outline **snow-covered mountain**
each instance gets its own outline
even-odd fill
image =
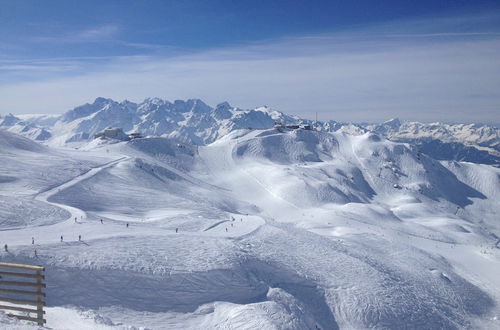
[[[405,139],[410,140],[418,139],[439,140],[443,142],[457,142],[491,148],[500,152],[500,134],[498,128],[492,126],[479,124],[455,124],[433,123],[424,123],[408,121],[401,122],[399,119],[395,118],[378,125],[370,125],[366,127],[391,139]]]
[[[479,124],[461,124],[423,123],[406,121],[402,122],[398,118],[390,120],[378,125],[367,125],[366,128],[394,141],[413,143],[419,147],[421,151],[437,159],[465,161],[479,163],[500,165],[500,133],[498,128],[492,126]]]
[[[150,136],[164,136],[199,145],[210,143],[236,129],[247,128],[259,129],[272,127],[276,120],[295,121],[296,119],[274,110],[264,107],[251,110],[244,110],[233,107],[226,102],[220,104],[213,108],[198,99],[191,99],[186,101],[178,100],[172,103],[158,98],[150,98],[138,104],[129,101],[117,102],[110,99],[97,98],[94,103],[80,106],[63,114],[51,127],[54,138],[47,142],[52,145],[62,145],[69,142],[76,142],[88,139],[92,139],[95,134],[109,127],[118,127],[129,133],[135,132]]]
[[[0,129],[8,130],[9,131],[20,134],[34,140],[39,141],[43,141],[48,140],[52,136],[50,132],[46,129],[37,125],[33,122],[29,121],[24,121],[17,117],[11,114],[9,114],[4,117],[0,117]]]
[[[265,107],[248,110],[239,109],[224,102],[213,108],[198,99],[168,101],[157,98],[149,98],[140,103],[135,103],[127,101],[117,102],[111,99],[97,98],[93,103],[79,106],[59,116],[30,115],[18,116],[8,115],[0,119],[0,128],[6,129],[52,146],[61,146],[69,144],[77,146],[92,140],[96,134],[109,127],[120,128],[126,133],[139,133],[145,136],[157,136],[170,137],[190,144],[203,145],[211,143],[235,130],[246,128],[257,129],[272,128],[276,122],[295,124],[303,123],[314,126],[316,130],[328,132],[344,132],[356,135],[361,135],[371,131],[381,135],[393,141],[406,142],[417,145],[422,152],[437,159],[465,161],[488,164],[500,165],[500,136],[498,128],[486,125],[472,124],[461,124],[453,125],[438,123],[401,122],[398,118],[379,124],[363,124],[341,123],[332,120],[317,123]]]
[[[9,251],[1,254],[4,261],[43,264],[46,268],[48,326],[55,329],[81,328],[98,329],[148,328],[153,329],[393,329],[493,329],[499,327],[500,285],[499,212],[500,170],[494,166],[434,160],[411,145],[389,141],[372,132],[354,135],[342,131],[235,129],[207,145],[194,145],[169,137],[152,137],[126,141],[94,140],[79,150],[44,146],[17,134],[0,130],[0,242],[9,244]],[[0,327],[21,327],[0,316]],[[85,108],[77,112],[85,118],[90,116]]]

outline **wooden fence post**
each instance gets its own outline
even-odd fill
[[[38,325],[43,326],[44,322],[43,315],[43,303],[42,296],[43,298],[42,287],[42,280],[43,276],[42,271],[38,270],[37,271],[37,276],[38,274],[37,281],[37,294],[38,292],[37,299],[37,321]]]
[[[7,315],[21,319],[35,322],[42,327],[46,321],[44,318],[45,311],[43,310],[45,293],[42,291],[45,287],[44,280],[44,267],[38,266],[20,264],[16,264],[0,262],[0,302],[6,302],[14,305],[0,305],[0,309],[23,312],[29,313],[26,315],[18,315],[10,313]],[[35,296],[36,300],[27,299],[23,296]],[[24,271],[11,271],[12,268],[17,269],[21,269]],[[30,316],[30,313],[36,313],[36,318]],[[36,306],[36,309],[26,307],[26,305],[31,306]],[[34,292],[26,288],[35,288]],[[26,279],[23,281],[18,281],[18,278]],[[23,290],[18,289],[22,286]],[[35,282],[29,281],[34,279]],[[29,272],[34,271],[35,273]]]

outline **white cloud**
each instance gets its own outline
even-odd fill
[[[115,24],[107,24],[104,25],[93,27],[82,31],[77,34],[77,37],[83,40],[106,40],[115,37],[120,30],[119,26]]]
[[[46,43],[55,44],[101,43],[106,42],[114,42],[119,43],[120,41],[116,39],[123,28],[117,24],[105,24],[90,27],[82,30],[73,31],[64,29],[59,34],[49,35],[36,35],[23,41],[32,42],[36,44]]]
[[[200,98],[213,105],[225,99],[239,107],[252,107],[266,104],[283,111],[310,117],[318,110],[321,118],[351,121],[373,121],[398,116],[402,118],[423,120],[499,122],[500,104],[500,40],[493,35],[486,38],[476,36],[444,39],[424,38],[389,38],[378,36],[367,37],[363,31],[285,39],[173,57],[143,56],[114,58],[95,65],[79,59],[75,65],[86,69],[72,75],[35,81],[0,84],[0,112],[60,112],[100,96],[138,101],[149,96],[157,96],[169,99],[184,98]]]

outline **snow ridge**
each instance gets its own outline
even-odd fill
[[[223,102],[213,108],[198,99],[178,100],[171,102],[158,98],[148,98],[139,103],[127,101],[117,102],[108,98],[99,97],[92,103],[76,107],[60,116],[28,115],[17,117],[10,114],[0,119],[0,128],[15,132],[52,146],[79,145],[93,139],[96,134],[110,127],[123,129],[125,133],[140,133],[145,136],[160,136],[173,138],[190,144],[203,145],[211,143],[235,130],[242,129],[265,129],[272,128],[276,122],[292,124],[305,124],[313,126],[316,130],[328,132],[344,132],[354,135],[361,135],[370,131],[394,141],[411,143],[418,146],[422,152],[438,159],[475,162],[500,166],[500,134],[497,127],[479,124],[461,124],[425,123],[402,121],[396,118],[380,124],[364,124],[340,123],[332,120],[323,122],[318,122],[289,115],[265,106],[244,110]]]

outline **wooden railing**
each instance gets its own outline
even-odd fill
[[[6,302],[10,305],[0,304],[0,309],[28,313],[24,315],[18,315],[10,313],[8,315],[19,319],[37,322],[37,324],[43,326],[46,321],[44,317],[45,312],[43,310],[45,293],[42,291],[45,287],[44,280],[44,267],[40,266],[6,263],[0,262],[0,302]],[[32,313],[36,314],[36,317],[31,316]],[[29,308],[29,306],[35,306],[36,308]],[[28,299],[33,296],[35,299]]]

